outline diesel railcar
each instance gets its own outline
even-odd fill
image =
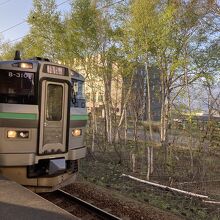
[[[36,192],[52,191],[62,186],[69,184],[75,180],[78,169],[78,165],[79,159],[85,157],[86,151],[83,141],[84,134],[88,116],[86,110],[84,91],[84,80],[83,76],[65,66],[50,62],[48,59],[43,59],[38,57],[26,60],[21,60],[17,52],[14,60],[8,61],[0,61],[0,174],[21,184]]]

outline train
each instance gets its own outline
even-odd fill
[[[20,52],[16,51],[14,60],[0,61],[0,175],[15,181],[35,192],[50,192],[71,183],[75,181],[78,172],[79,160],[85,157],[86,153],[86,147],[84,143],[85,130],[88,118],[84,88],[85,78],[80,74],[64,65],[57,64],[52,62],[48,59],[37,57],[22,60],[20,56]]]

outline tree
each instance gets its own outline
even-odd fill
[[[168,130],[170,122],[171,106],[173,101],[171,98],[175,88],[183,86],[180,83],[177,87],[177,83],[186,75],[183,70],[187,58],[184,55],[184,46],[189,45],[190,37],[198,33],[197,28],[201,19],[208,12],[205,10],[199,10],[198,6],[199,2],[197,1],[190,1],[186,2],[182,1],[167,1],[153,0],[147,1],[141,0],[137,0],[132,3],[131,10],[131,28],[134,33],[132,38],[137,49],[137,53],[143,57],[145,62],[155,66],[160,70],[161,96],[161,129],[160,133],[162,146],[164,150],[164,160],[167,165],[168,140]],[[186,82],[189,84],[198,78],[193,71],[194,77],[191,76],[191,80]],[[203,2],[203,5],[207,5],[207,2]],[[190,66],[188,62],[186,66]],[[178,96],[174,96],[175,99]]]
[[[54,61],[58,61],[62,60],[63,52],[63,40],[64,28],[61,21],[60,14],[57,10],[57,6],[56,5],[55,0],[48,0],[50,1],[42,0],[33,0],[33,8],[30,13],[28,18],[28,22],[31,26],[30,33],[23,39],[22,44],[25,45],[24,50],[25,56],[30,57],[35,56],[39,56],[48,58]]]

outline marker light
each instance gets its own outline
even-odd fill
[[[16,138],[17,136],[17,132],[12,130],[9,130],[7,133],[7,137],[10,138]]]
[[[28,69],[32,69],[33,68],[33,64],[31,63],[22,63],[24,62],[20,63],[20,68]]]
[[[27,131],[20,131],[19,133],[19,137],[24,138],[29,138],[29,132]]]
[[[80,129],[75,129],[73,130],[72,131],[72,136],[77,137],[82,135],[82,130]]]

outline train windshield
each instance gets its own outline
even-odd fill
[[[34,73],[19,71],[4,70],[0,70],[0,103],[19,104],[35,104],[35,92]]]

